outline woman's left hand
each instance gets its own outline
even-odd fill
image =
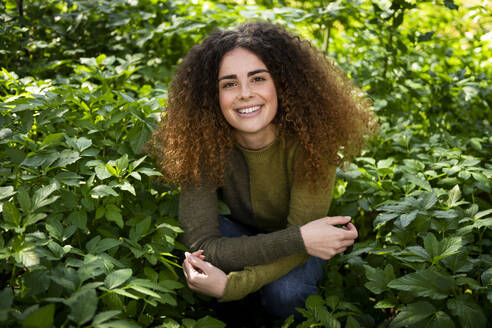
[[[183,263],[183,269],[189,288],[197,292],[218,298],[223,297],[227,281],[227,276],[222,270],[203,260],[203,255],[196,252],[192,254],[185,252],[186,257]]]

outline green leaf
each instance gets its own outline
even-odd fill
[[[485,328],[487,321],[482,309],[478,304],[473,301],[473,298],[468,295],[461,295],[456,298],[448,301],[447,304],[448,309],[458,318],[460,323],[462,327],[479,328]]]
[[[157,293],[148,288],[137,285],[133,285],[130,283],[129,287],[134,290],[146,295],[154,297],[159,299],[162,297]]]
[[[403,229],[404,228],[414,221],[417,216],[419,211],[417,210],[413,210],[412,212],[404,214],[401,214],[398,220],[398,221]]]
[[[349,315],[347,318],[346,325],[345,323],[345,328],[360,328],[360,325],[358,321],[353,317]]]
[[[449,191],[448,196],[447,205],[448,207],[452,207],[456,206],[458,202],[461,197],[461,192],[459,186],[460,185],[456,185]]]
[[[54,133],[56,134],[51,134],[45,137],[41,144],[40,143],[41,150],[50,146],[54,146],[60,143],[64,136],[64,133]]]
[[[68,317],[70,319],[79,325],[81,325],[89,321],[93,318],[95,313],[97,309],[98,302],[98,298],[95,289],[86,289],[78,292],[72,295],[65,303],[72,309]]]
[[[226,327],[226,324],[219,320],[209,316],[206,316],[196,321],[194,328],[222,328]]]
[[[124,155],[117,160],[116,160],[115,164],[117,168],[121,171],[127,169],[129,163],[128,156],[129,155],[125,154]]]
[[[114,320],[116,321],[107,322],[109,323],[96,324],[95,328],[141,328],[142,326],[134,324],[134,323],[124,320]],[[162,326],[165,327],[167,326]]]
[[[95,172],[98,179],[103,180],[112,176],[112,175],[116,176],[116,170],[113,169],[115,168],[110,167],[112,168],[114,172],[113,173],[109,171],[108,166],[110,166],[109,164],[105,164],[101,163],[100,165],[95,166]]]
[[[14,187],[12,186],[7,186],[5,187],[0,187],[0,200],[11,196],[15,194]]]
[[[111,165],[109,163],[105,165],[106,170],[112,175],[116,177],[119,177],[118,171]],[[96,168],[96,175],[97,173],[97,166]],[[99,175],[98,176],[99,178]]]
[[[124,180],[121,184],[117,185],[121,190],[125,190],[131,193],[132,195],[136,196],[135,187],[126,180]]]
[[[78,228],[84,231],[87,227],[87,215],[85,211],[81,210],[79,211],[75,211],[70,214],[67,219],[68,221],[69,222]]]
[[[91,190],[91,196],[95,198],[110,196],[118,196],[118,194],[114,189],[107,185],[99,185],[97,186]]]
[[[96,314],[92,322],[92,325],[95,325],[103,323],[108,320],[121,313],[121,311],[117,310],[109,310],[111,311],[106,311]]]
[[[144,167],[137,170],[137,172],[138,172],[145,175],[150,176],[161,176],[163,175],[159,172],[155,170],[148,168]]]
[[[20,227],[21,221],[21,215],[19,211],[15,205],[11,202],[7,202],[3,204],[3,214],[4,220],[10,223],[14,226],[16,227]]]
[[[426,320],[425,327],[426,328],[442,328],[444,327],[449,328],[453,328],[455,327],[453,319],[446,313],[442,311],[438,311],[432,315],[430,319]]]
[[[52,327],[54,320],[55,304],[50,304],[40,308],[34,312],[29,314],[22,322],[23,328],[48,328]]]
[[[452,255],[458,253],[462,245],[462,237],[456,237],[444,238],[440,241],[437,240],[433,233],[428,233],[424,239],[424,245],[425,249],[431,258],[433,258],[433,262],[435,262]]]
[[[492,285],[492,267],[484,271],[481,275],[481,280],[483,285],[485,286]]]
[[[81,158],[79,153],[76,151],[68,149],[65,149],[60,153],[58,161],[55,164],[55,166],[60,167],[65,167],[76,162]]]
[[[455,282],[448,276],[429,269],[425,269],[409,274],[391,281],[388,285],[391,289],[392,288],[411,292],[417,296],[428,297],[432,299],[439,300],[447,298],[452,289],[455,288]]]
[[[28,226],[34,224],[39,221],[45,218],[48,215],[45,213],[37,213],[35,214],[30,214],[25,218],[24,222],[24,226]]]
[[[142,157],[137,160],[133,161],[134,162],[131,162],[129,170],[131,172],[139,166],[147,157],[147,155],[146,155]]]
[[[364,286],[372,292],[376,294],[380,294],[386,290],[388,290],[387,285],[389,282],[395,279],[395,276],[391,264],[387,264],[384,270],[378,268],[374,268],[368,265],[364,265],[365,272],[366,274],[366,278],[369,280]]]
[[[8,314],[10,311],[11,307],[13,303],[13,296],[12,289],[8,287],[7,287],[0,291],[0,322],[5,321],[8,319]]]
[[[474,216],[474,219],[479,219],[490,214],[492,214],[492,208],[490,209],[476,213]]]
[[[123,269],[117,270],[111,273],[106,277],[104,283],[107,289],[113,289],[119,286],[125,282],[131,277],[133,272],[132,269],[128,268],[129,269]]]
[[[101,236],[97,235],[89,241],[86,245],[86,248],[90,254],[98,254],[106,251],[112,248],[119,246],[119,245],[123,242],[118,240],[110,238],[105,238],[101,240]]]
[[[78,138],[76,142],[77,148],[77,149],[79,152],[83,152],[85,149],[89,148],[92,144],[92,140],[89,139],[84,137],[80,137],[82,138]]]
[[[32,206],[30,197],[28,191],[27,187],[23,186],[19,187],[18,192],[16,198],[18,202],[25,214],[29,214],[31,211],[31,206]]]
[[[59,197],[59,196],[48,197],[51,195],[51,194],[60,188],[57,183],[53,183],[51,184],[43,187],[35,191],[33,196],[32,199],[32,211],[34,211],[42,207],[50,204],[56,201]]]
[[[415,175],[411,174],[406,176],[408,180],[408,181],[425,190],[431,192],[432,190],[432,188],[429,182],[423,177],[419,175]]]
[[[120,212],[121,210],[113,204],[108,204],[106,207],[105,212],[105,216],[108,221],[115,222],[122,229],[124,225],[121,213]]]
[[[395,319],[392,320],[389,326],[390,328],[394,328],[403,327],[416,324],[428,318],[433,315],[436,311],[435,307],[429,302],[421,301],[422,302],[413,303],[408,305],[402,309]]]

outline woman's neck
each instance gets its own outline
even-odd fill
[[[260,150],[268,146],[273,143],[276,137],[276,129],[272,127],[272,128],[265,130],[264,133],[260,134],[255,133],[255,134],[236,133],[235,137],[238,144],[242,147],[246,149],[253,150]]]

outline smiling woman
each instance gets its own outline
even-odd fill
[[[227,301],[236,300],[260,290],[262,305],[273,314],[282,317],[295,313],[295,307],[302,307],[307,297],[317,292],[316,284],[322,275],[324,262],[349,247],[357,237],[357,230],[347,216],[326,217],[331,202],[336,165],[356,155],[364,144],[365,137],[374,130],[374,116],[368,109],[369,103],[360,91],[348,80],[340,69],[309,44],[278,26],[263,22],[251,22],[226,31],[216,30],[200,44],[192,48],[179,66],[169,89],[169,103],[165,116],[149,144],[167,180],[181,185],[179,220],[184,231],[183,242],[190,250],[183,263],[184,274],[190,289]],[[218,196],[228,205],[231,214],[226,217],[217,215]]]
[[[243,48],[237,48],[224,55],[220,64],[219,75],[219,102],[222,113],[227,122],[233,127],[236,140],[242,146],[249,149],[261,149],[273,142],[275,138],[275,129],[272,121],[277,112],[277,96],[274,82],[265,65],[255,54]]]

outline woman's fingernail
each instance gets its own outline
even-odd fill
[[[345,216],[346,219],[350,220],[352,218],[349,216]]]
[[[188,258],[189,258],[190,254],[189,252],[185,252],[185,257]]]

